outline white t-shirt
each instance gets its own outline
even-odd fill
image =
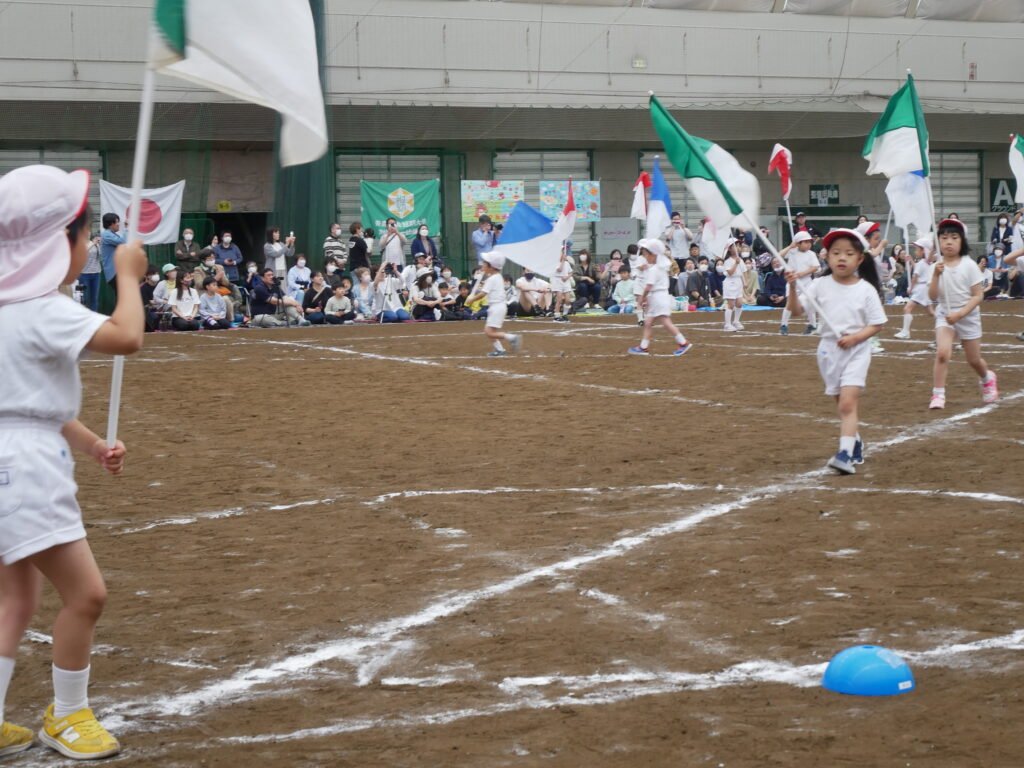
[[[522,293],[526,293],[534,304],[540,301],[541,293],[545,289],[550,290],[550,283],[535,276],[532,280],[528,280],[524,277],[519,277],[514,286]]]
[[[393,235],[386,233],[382,238],[382,243],[386,238],[387,242],[383,247],[382,253],[384,261],[390,262],[401,266],[405,264],[404,246],[401,238],[397,232]]]
[[[177,289],[173,290],[168,298],[169,305],[177,308],[180,314],[186,316],[192,315],[198,311],[199,297],[194,288],[190,287],[182,293],[182,297],[179,300]]]
[[[377,297],[376,306],[378,310],[395,311],[402,308],[403,304],[400,292],[403,284],[399,277],[389,277],[385,276],[377,285]]]
[[[958,265],[952,269],[947,263],[939,279],[938,292],[938,303],[946,312],[955,311],[964,306],[971,298],[971,287],[983,283],[984,279],[976,262],[968,257],[961,257]],[[953,307],[947,306],[947,293],[949,302]]]
[[[742,291],[743,279],[743,275],[746,271],[746,266],[742,259],[735,257],[728,257],[723,264],[725,271],[724,276],[723,287],[730,287]],[[729,271],[733,266],[738,264],[734,273],[730,275]]]
[[[661,263],[657,263],[653,265],[649,265],[646,271],[646,281],[645,285],[650,287],[649,293],[667,293],[669,286],[669,275],[665,264]]]
[[[926,290],[932,275],[932,264],[928,262],[924,257],[915,263],[912,274],[913,279],[912,283],[914,291],[923,286]]]
[[[818,258],[812,249],[802,253],[799,249],[794,249],[788,256],[788,267],[791,272],[802,272],[812,268],[816,271],[819,267],[819,263]],[[798,279],[797,283],[801,290],[805,290],[811,283],[814,278],[812,273]]]
[[[503,277],[500,273],[495,273],[483,279],[482,290],[486,296],[488,306],[494,306],[506,303],[506,295]]]
[[[857,332],[870,325],[884,325],[887,319],[878,293],[870,283],[862,279],[852,284],[841,284],[830,275],[820,279],[814,280],[806,291],[807,295],[814,297],[828,320],[828,324],[822,324],[821,338],[836,342],[840,336]]]
[[[55,292],[43,297],[0,306],[0,357],[3,361],[3,374],[0,378],[0,417],[47,419],[65,423],[77,418],[81,403],[81,385],[77,360],[85,346],[108,318],[92,311],[67,296]]]
[[[638,255],[628,257],[629,261],[633,283],[633,292],[635,296],[643,293],[646,281],[646,271],[647,263],[646,259]]]

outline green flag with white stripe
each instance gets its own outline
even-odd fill
[[[907,81],[890,99],[884,112],[867,137],[862,154],[869,164],[867,174],[883,173],[889,178],[905,173],[915,173],[921,176],[928,176],[930,171],[928,157],[929,139],[924,117],[912,75],[908,74]]]

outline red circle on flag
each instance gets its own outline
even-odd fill
[[[137,227],[130,226],[129,230],[141,235],[149,234],[155,231],[159,226],[162,220],[162,211],[157,203],[151,199],[141,199],[141,214]],[[131,224],[131,210],[130,206],[126,213],[126,218]]]

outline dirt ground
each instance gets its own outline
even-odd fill
[[[1020,766],[1024,752],[1024,620],[1020,591],[1024,545],[1024,346],[1012,336],[1024,328],[1024,301],[985,307],[986,357],[999,374],[1002,401],[983,408],[975,379],[959,352],[951,368],[947,410],[929,413],[931,323],[918,317],[911,342],[896,342],[897,310],[891,310],[884,353],[874,359],[861,409],[869,461],[851,478],[821,470],[836,445],[838,422],[815,369],[815,338],[777,336],[777,313],[746,313],[744,333],[724,335],[719,314],[675,316],[696,346],[687,357],[671,358],[671,341],[658,334],[649,360],[623,354],[640,336],[628,318],[580,318],[564,326],[544,321],[508,323],[527,334],[521,355],[489,360],[481,323],[415,324],[153,335],[127,366],[121,429],[131,457],[126,475],[115,480],[80,462],[78,476],[89,538],[111,590],[93,665],[92,704],[125,744],[115,764],[177,766],[698,766],[738,768],[773,766]],[[820,688],[822,667],[839,649],[869,641],[903,653],[914,670],[918,690],[893,698],[848,698]],[[49,698],[49,629],[58,603],[50,590],[21,655],[8,705],[9,720],[35,726]],[[109,360],[84,361],[85,421],[98,429],[105,423]],[[11,765],[60,765],[56,754],[36,747]]]

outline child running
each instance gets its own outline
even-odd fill
[[[515,353],[520,350],[522,342],[521,334],[511,334],[500,331],[507,314],[506,291],[501,271],[505,262],[504,256],[496,252],[490,252],[481,255],[482,278],[474,288],[474,292],[465,300],[467,305],[484,298],[487,300],[487,318],[485,328],[485,335],[492,340],[494,349],[487,355],[491,357],[501,357],[507,354],[502,341],[507,340]]]
[[[639,244],[630,244],[627,249],[632,280],[633,304],[638,326],[644,326],[644,311],[641,305],[641,298],[644,292],[647,261],[639,252]]]
[[[119,440],[114,449],[77,419],[82,396],[77,360],[84,349],[105,354],[131,354],[142,348],[145,317],[138,285],[147,268],[146,257],[139,241],[116,248],[117,305],[111,318],[93,312],[58,292],[58,286],[72,284],[87,262],[89,245],[88,172],[67,173],[51,167],[29,166],[13,170],[0,180],[0,356],[5,362],[0,384],[0,655],[0,756],[27,750],[34,740],[30,730],[4,721],[3,708],[15,665],[15,653],[39,602],[43,577],[54,585],[63,603],[53,628],[52,680],[55,700],[46,708],[38,738],[44,744],[72,759],[96,759],[116,754],[121,748],[89,709],[88,690],[92,637],[106,598],[106,586],[86,539],[73,473],[72,449],[88,455],[112,475],[122,472],[126,450]]]
[[[855,465],[863,463],[864,445],[858,430],[858,404],[871,362],[871,348],[867,341],[881,330],[886,318],[878,292],[879,285],[876,265],[868,250],[868,243],[857,231],[837,228],[824,237],[828,265],[822,278],[814,281],[806,290],[808,306],[815,300],[828,322],[824,323],[817,353],[819,371],[825,383],[825,394],[836,398],[840,423],[839,451],[826,464],[841,474],[855,474]],[[795,290],[796,272],[786,272],[791,289],[787,298],[787,308],[798,318],[804,310]]]
[[[647,264],[645,287],[639,303],[645,313],[642,339],[640,345],[628,348],[628,354],[648,356],[654,321],[659,320],[665,329],[672,333],[678,347],[671,353],[677,357],[686,354],[692,347],[685,337],[671,321],[671,299],[669,295],[669,260],[665,253],[665,245],[660,239],[644,239],[639,242],[639,252],[645,257]]]
[[[902,330],[893,336],[898,339],[910,339],[910,329],[913,319],[913,313],[916,306],[924,307],[930,315],[934,316],[934,311],[928,293],[932,270],[931,257],[933,250],[933,241],[929,238],[922,238],[911,245],[911,257],[915,259],[908,292],[908,300],[905,306]]]
[[[782,263],[783,268],[795,274],[798,291],[798,298],[807,315],[808,323],[804,331],[804,335],[811,335],[817,328],[816,311],[810,306],[805,306],[801,296],[811,284],[814,275],[819,271],[820,267],[817,255],[812,250],[813,238],[807,231],[801,231],[796,233],[791,243],[780,251],[779,256],[784,259],[792,251],[787,260]],[[779,331],[781,335],[789,335],[789,320],[792,313],[787,309],[783,309],[781,322]],[[787,295],[790,288],[787,282]]]
[[[934,266],[929,287],[929,298],[935,303],[936,351],[934,366],[934,383],[929,409],[944,409],[946,400],[945,384],[955,335],[960,338],[967,362],[979,376],[983,403],[994,403],[998,398],[996,374],[988,368],[981,355],[981,318],[979,306],[983,298],[983,277],[977,264],[970,257],[966,226],[959,219],[944,219],[939,223],[937,236],[940,258]]]
[[[729,238],[726,242],[724,253],[725,260],[724,264],[723,297],[725,301],[725,316],[723,329],[727,332],[742,331],[744,327],[740,320],[743,308],[743,277],[746,267],[738,254],[735,238]]]

